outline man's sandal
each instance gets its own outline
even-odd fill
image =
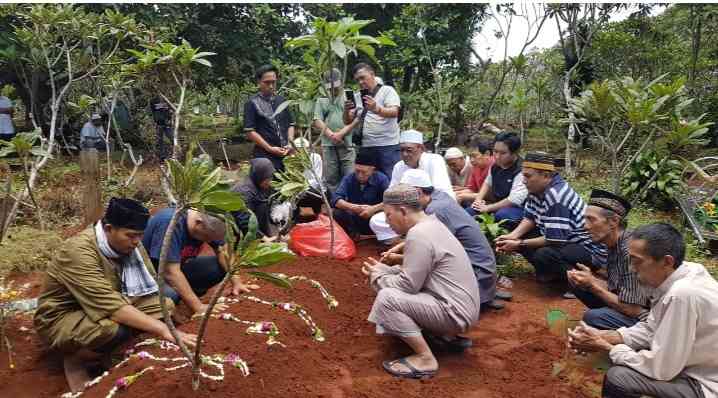
[[[406,358],[395,359],[397,360],[385,361],[383,363],[383,367],[385,371],[395,377],[403,378],[416,379],[429,379],[433,377],[438,371],[438,369],[432,370],[418,370],[408,362]],[[402,364],[410,370],[409,372],[402,372],[391,369],[393,365],[398,364],[396,363]]]

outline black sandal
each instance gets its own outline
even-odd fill
[[[406,358],[395,359],[397,360],[385,361],[383,363],[383,367],[385,371],[393,376],[401,378],[418,379],[429,379],[433,377],[438,371],[438,369],[432,370],[418,370],[408,362]],[[402,372],[394,370],[393,371],[392,366],[399,363],[407,367],[411,371],[407,372]]]

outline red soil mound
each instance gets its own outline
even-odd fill
[[[288,347],[266,346],[264,335],[245,335],[246,325],[220,320],[210,321],[204,352],[208,354],[234,352],[248,362],[251,374],[244,378],[238,369],[225,365],[226,378],[222,383],[203,379],[199,391],[192,392],[189,368],[168,372],[160,370],[167,364],[133,358],[127,366],[116,369],[98,385],[88,390],[82,397],[104,397],[116,379],[155,364],[155,369],[146,373],[117,397],[171,396],[175,398],[190,397],[266,397],[289,396],[337,398],[342,397],[480,397],[484,398],[527,397],[589,397],[600,377],[590,376],[591,389],[583,385],[588,377],[571,377],[572,381],[551,375],[553,364],[561,359],[564,352],[563,340],[550,334],[544,319],[548,308],[562,308],[576,314],[579,308],[578,303],[562,300],[557,292],[550,292],[526,279],[517,280],[513,289],[515,300],[502,312],[482,314],[479,324],[469,332],[475,346],[462,355],[439,355],[440,371],[436,377],[427,381],[398,380],[386,374],[381,367],[381,361],[409,354],[409,348],[396,339],[376,336],[372,325],[366,319],[374,296],[360,270],[363,257],[376,254],[375,248],[360,248],[359,258],[349,262],[317,258],[299,258],[291,264],[268,268],[291,275],[303,275],[320,281],[339,302],[338,308],[329,310],[319,291],[305,283],[297,282],[291,291],[264,285],[255,295],[266,300],[293,301],[304,306],[325,335],[326,341],[317,343],[311,338],[309,328],[294,314],[245,300],[231,306],[230,311],[242,319],[275,321],[280,330],[279,339]],[[11,322],[8,329],[16,355],[16,369],[9,369],[7,355],[0,356],[0,397],[56,397],[66,390],[59,357],[45,352],[34,331],[19,331],[20,325],[31,329],[31,320],[27,317]],[[152,348],[148,350],[156,355],[174,357],[180,354]],[[200,322],[195,321],[182,326],[182,330],[196,332]]]

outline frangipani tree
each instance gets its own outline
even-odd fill
[[[663,84],[664,75],[646,84],[628,77],[622,79],[593,83],[577,97],[569,100],[569,115],[575,115],[576,119],[569,119],[568,122],[581,126],[599,141],[611,164],[611,174],[612,188],[615,192],[620,192],[622,177],[641,153],[651,150],[659,152],[662,159],[657,166],[654,175],[646,186],[650,185],[658,176],[664,163],[689,146],[705,144],[702,138],[711,123],[702,122],[704,115],[689,118],[685,111],[694,99],[688,97],[683,78]],[[638,192],[638,198],[645,187],[629,187],[630,192]]]
[[[9,227],[15,218],[20,204],[35,186],[40,170],[46,165],[55,149],[56,136],[60,127],[61,113],[65,106],[67,93],[76,84],[93,76],[99,68],[113,60],[121,45],[132,40],[143,27],[131,18],[108,8],[103,14],[95,14],[69,4],[35,4],[31,5],[11,5],[3,6],[0,12],[13,15],[17,23],[13,28],[13,37],[18,49],[15,53],[25,54],[25,56],[15,57],[11,60],[2,59],[6,62],[21,63],[22,71],[39,71],[46,76],[50,89],[49,111],[50,111],[49,123],[45,131],[46,141],[42,155],[34,156],[28,171],[27,186],[17,197],[2,229],[3,233],[7,233]]]
[[[191,84],[195,66],[212,67],[211,62],[205,58],[216,54],[212,52],[202,52],[192,46],[184,39],[180,45],[164,42],[151,43],[143,45],[145,51],[127,50],[136,58],[135,63],[126,65],[124,69],[125,74],[135,76],[138,82],[146,87],[156,91],[172,110],[174,115],[173,132],[173,145],[172,158],[177,160],[179,153],[179,137],[178,132],[187,90]]]
[[[229,185],[221,180],[222,176],[220,167],[214,168],[209,161],[200,161],[192,157],[192,148],[190,148],[183,163],[175,159],[168,159],[167,164],[169,175],[165,176],[176,200],[176,207],[164,237],[159,261],[158,274],[159,294],[164,320],[180,348],[192,365],[192,385],[195,390],[199,387],[202,339],[206,331],[207,324],[214,308],[228,281],[244,269],[263,267],[293,258],[293,254],[287,250],[285,244],[275,243],[263,243],[256,239],[257,222],[255,216],[251,215],[248,233],[243,236],[238,231],[230,213],[237,211],[249,211],[240,194],[229,190]],[[222,254],[227,259],[227,272],[225,277],[211,299],[202,320],[194,353],[181,341],[164,300],[164,276],[167,263],[167,253],[180,215],[189,208],[223,218],[227,225],[226,239]],[[286,279],[270,274],[254,271],[251,275],[271,282],[283,287],[290,287],[291,283]]]

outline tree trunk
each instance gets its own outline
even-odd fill
[[[231,280],[232,274],[228,269],[225,277],[213,295],[209,303],[206,311],[203,315],[201,323],[197,335],[197,343],[195,347],[194,358],[194,362],[192,372],[192,387],[195,392],[199,387],[201,366],[202,363],[201,358],[201,349],[207,325],[217,301],[223,292],[227,283]]]
[[[99,155],[97,150],[93,148],[88,150],[81,150],[79,160],[83,178],[83,196],[82,200],[84,213],[83,218],[83,225],[91,225],[101,218],[103,211],[101,197],[99,171]]]

